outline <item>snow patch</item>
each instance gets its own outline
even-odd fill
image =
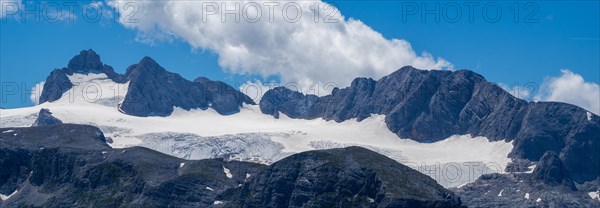
[[[214,191],[214,189],[212,189],[212,188],[207,186],[206,189],[210,191]]]
[[[530,166],[529,166],[527,171],[523,172],[526,173],[533,173],[534,170],[536,166],[535,164]]]
[[[62,95],[62,97],[53,103],[85,105],[96,104],[114,107],[116,107],[118,103],[126,94],[129,82],[123,84],[117,83],[108,78],[106,74],[102,73],[97,74],[93,73],[85,74],[78,74],[76,73],[67,77],[73,83],[73,87]]]
[[[537,198],[536,201],[538,203],[542,201],[542,199],[541,198]]]
[[[232,175],[230,170],[224,167],[223,168],[224,172],[227,178],[231,178],[234,176]]]
[[[13,196],[18,193],[18,190],[15,190],[14,192],[9,195],[6,195],[0,194],[0,198],[2,201],[6,201],[7,200]]]
[[[180,163],[179,167],[181,168],[186,164],[182,162],[183,163]]]
[[[600,191],[595,191],[597,192],[588,192],[589,197],[593,199],[596,199],[600,201]]]
[[[502,189],[497,196],[500,196],[498,197],[502,196],[502,194],[504,190],[505,189]]]
[[[248,179],[251,177],[251,176],[252,175],[247,173],[245,178]]]
[[[373,198],[367,197],[368,202],[371,203],[375,202],[375,200]]]
[[[5,131],[1,132],[3,133],[10,133],[15,131],[13,130],[7,130]]]
[[[221,201],[214,201],[213,204],[216,205],[223,204],[223,202]]]
[[[590,112],[586,112],[587,120],[590,121],[592,120],[592,113]]]
[[[529,193],[525,193],[525,194],[524,198],[527,199],[529,199],[530,198],[530,194]]]

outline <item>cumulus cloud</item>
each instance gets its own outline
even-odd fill
[[[0,18],[2,18],[6,16],[7,14],[18,11],[20,9],[21,1],[19,0],[0,0]]]
[[[30,100],[35,104],[39,104],[39,99],[43,91],[43,87],[45,83],[46,82],[39,82],[41,83],[37,83],[31,90],[30,96]]]
[[[259,103],[263,95],[269,90],[274,88],[278,86],[278,83],[272,82],[270,82],[264,83],[259,80],[255,81],[248,81],[240,86],[239,88],[240,92],[244,93],[245,94],[251,98],[257,103]]]
[[[449,62],[441,58],[437,58],[427,53],[417,53],[405,39],[388,39],[359,20],[344,17],[335,7],[320,1],[139,1],[120,1],[114,0],[107,3],[120,14],[119,21],[124,27],[139,31],[138,39],[146,42],[180,40],[187,42],[195,49],[210,50],[218,54],[220,67],[231,73],[260,75],[264,77],[275,76],[280,77],[283,83],[295,82],[302,86],[311,86],[314,82],[327,83],[332,82],[341,87],[346,86],[356,77],[371,77],[376,79],[388,74],[403,66],[408,65],[424,69],[441,69],[453,67]],[[224,10],[236,10],[229,13]]]
[[[515,84],[511,86],[501,83],[497,84],[501,87],[514,96],[525,100],[542,101],[551,101],[569,103],[583,108],[595,114],[600,114],[600,84],[585,81],[582,76],[573,72],[568,69],[561,70],[561,75],[552,77],[548,77],[539,85],[532,83],[528,83],[524,85]]]
[[[553,101],[569,103],[579,106],[595,114],[600,115],[600,84],[590,82],[586,82],[582,76],[567,69],[563,69],[560,76],[547,78],[541,86],[540,93],[535,96],[535,99],[542,101]]]

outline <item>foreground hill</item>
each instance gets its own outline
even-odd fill
[[[211,206],[244,207],[282,206],[288,207],[345,207],[349,206],[368,207],[396,207],[400,205],[430,207],[460,207],[460,199],[427,176],[367,149],[356,147],[306,152],[288,157],[268,167],[260,164],[233,161],[229,162],[219,159],[197,160],[184,160],[141,147],[113,149],[108,146],[101,130],[91,126],[68,124],[56,124],[36,127],[0,129],[0,181],[0,195],[5,196],[0,203],[3,207],[34,206],[53,207],[73,206],[98,207],[207,207]]]

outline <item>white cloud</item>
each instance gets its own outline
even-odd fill
[[[90,7],[92,7],[96,9],[100,9],[103,5],[103,2],[99,1],[94,1],[90,2],[89,4],[86,4]]]
[[[249,81],[243,84],[239,87],[240,92],[244,93],[245,94],[251,98],[257,103],[259,103],[263,95],[270,89],[272,89],[278,86],[278,84],[274,82],[272,82],[264,83],[259,80],[253,82]]]
[[[37,105],[38,103],[39,105],[39,98],[40,98],[43,91],[43,87],[45,83],[46,82],[39,82],[41,83],[37,83],[31,90],[30,98],[33,103]]]
[[[359,20],[346,18],[338,12],[333,14],[335,7],[320,1],[210,1],[111,1],[107,4],[116,9],[120,15],[119,20],[123,26],[139,31],[139,40],[148,42],[178,39],[186,42],[196,49],[208,49],[218,54],[220,66],[226,71],[237,74],[256,74],[264,77],[273,76],[280,76],[283,83],[295,82],[303,86],[309,86],[315,82],[325,83],[334,82],[340,87],[347,86],[355,77],[371,77],[376,79],[388,74],[403,66],[408,65],[424,69],[433,69],[452,68],[451,64],[445,60],[426,53],[419,54],[413,50],[409,42],[399,39],[387,39]],[[236,22],[234,15],[221,15],[224,7],[231,9],[236,8],[235,3],[239,3],[239,8],[236,13],[240,21]],[[300,18],[295,22],[297,11],[295,5],[300,9]],[[207,11],[218,7],[214,15]],[[266,3],[278,3],[270,8]],[[320,12],[316,16],[316,7]]]
[[[582,76],[567,69],[563,69],[560,76],[547,78],[541,86],[540,93],[535,96],[535,99],[542,101],[552,101],[563,102],[573,104],[581,107],[597,115],[600,114],[600,84],[590,82],[586,82]]]
[[[20,0],[0,0],[0,18],[2,18],[6,16],[6,15],[17,11],[20,10],[21,2]]]

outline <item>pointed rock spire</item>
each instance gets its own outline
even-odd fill
[[[32,127],[44,126],[48,126],[62,124],[63,122],[53,116],[49,109],[43,108],[39,111],[38,117],[32,125]]]

